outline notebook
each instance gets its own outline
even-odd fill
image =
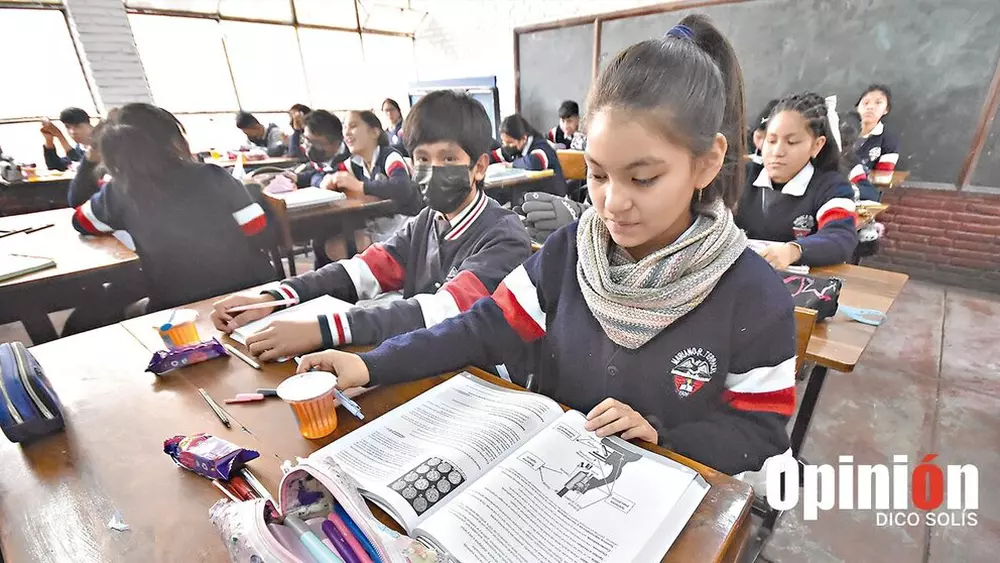
[[[284,200],[287,209],[297,209],[321,205],[347,198],[346,195],[340,192],[313,187],[306,187],[289,192],[272,194],[273,197]]]
[[[485,177],[485,183],[491,183],[514,179],[527,177],[529,175],[527,170],[507,167],[500,163],[493,163],[488,168]]]
[[[55,267],[56,263],[51,259],[43,257],[39,257],[14,254],[5,254],[0,261],[0,282],[8,280],[25,275],[46,269]]]
[[[345,312],[351,309],[354,305],[328,295],[324,295],[299,304],[292,307],[275,312],[261,319],[252,322],[234,331],[230,336],[233,340],[245,345],[247,337],[263,329],[271,322],[277,319],[306,320],[315,319],[318,315]]]

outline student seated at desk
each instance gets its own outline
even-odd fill
[[[484,108],[471,97],[448,90],[429,93],[414,105],[406,121],[407,146],[413,148],[419,184],[428,206],[386,243],[373,245],[359,255],[282,282],[278,290],[258,295],[235,294],[216,303],[212,318],[217,328],[228,333],[271,312],[267,308],[244,312],[234,317],[225,312],[234,306],[290,298],[303,302],[325,293],[353,303],[402,290],[402,298],[374,308],[355,308],[344,314],[321,315],[315,320],[302,322],[278,320],[246,341],[251,352],[265,361],[344,344],[376,345],[389,337],[434,324],[468,309],[476,300],[489,295],[503,278],[530,254],[529,238],[515,215],[488,198],[480,188],[487,167],[491,125]]]
[[[67,196],[69,206],[75,208],[81,206],[95,194],[99,192],[101,188],[112,179],[103,165],[99,149],[94,143],[86,150],[85,155],[69,185]],[[94,129],[92,134],[94,139],[98,138],[105,122],[101,122]]]
[[[793,264],[820,266],[848,262],[857,243],[855,224],[857,216],[853,190],[845,175],[840,171],[840,150],[831,130],[827,104],[823,97],[812,92],[783,97],[772,111],[767,124],[767,132],[763,147],[763,166],[749,165],[750,172],[738,208],[736,222],[750,238],[775,242],[761,253],[776,270],[783,270]]]
[[[83,158],[86,148],[91,145],[92,139],[93,127],[90,122],[90,115],[84,110],[79,108],[71,107],[63,110],[60,114],[60,120],[66,128],[75,145],[70,145],[62,131],[47,119],[43,120],[40,130],[44,138],[43,153],[46,167],[51,170],[66,171],[71,162],[80,162]],[[56,139],[63,149],[65,156],[60,158],[55,146]]]
[[[184,304],[274,279],[274,270],[255,237],[265,229],[267,222],[263,209],[228,171],[215,165],[194,162],[181,125],[168,111],[148,104],[131,103],[110,112],[95,143],[113,179],[75,211],[72,219],[74,227],[82,234],[107,235],[119,230],[127,231],[134,243],[150,290],[148,312]]]
[[[293,158],[304,159],[306,155],[302,147],[302,139],[304,134],[305,122],[305,117],[312,111],[311,108],[303,104],[294,104],[288,112],[290,122],[289,123],[293,131],[288,144],[286,155]]]
[[[560,106],[558,111],[559,125],[549,130],[546,137],[549,142],[555,145],[557,149],[562,149],[583,150],[585,146],[585,137],[579,129],[580,121],[579,106],[575,101],[569,100],[565,100]]]
[[[236,117],[236,126],[246,135],[249,142],[253,145],[265,149],[269,157],[277,157],[285,155],[286,149],[285,136],[277,125],[271,123],[265,128],[251,113],[240,111]]]
[[[343,132],[342,123],[337,116],[325,110],[313,110],[303,119],[303,134],[301,143],[308,162],[297,169],[296,182],[299,187],[319,187],[324,177],[337,171],[340,163],[350,158],[350,153],[343,141]]]
[[[749,156],[749,160],[753,163],[759,165],[763,165],[763,159],[761,152],[766,134],[767,121],[773,109],[778,102],[778,99],[772,99],[766,104],[764,108],[750,124],[750,130],[748,134],[748,147],[753,148],[753,152]]]
[[[845,172],[853,187],[856,201],[879,201],[881,196],[878,190],[873,186],[868,177],[867,172],[857,153],[853,150],[841,150],[841,171]],[[862,119],[858,111],[852,110],[846,113],[840,124],[840,132],[842,147],[853,148],[859,138],[862,127]]]
[[[394,100],[390,98],[386,98],[383,102],[381,109],[390,124],[385,130],[390,146],[396,149],[404,156],[409,156],[404,144],[403,118],[399,104]]]
[[[766,459],[789,449],[786,425],[795,405],[795,331],[792,298],[762,257],[746,248],[746,239],[732,218],[742,178],[736,163],[744,155],[743,95],[740,71],[733,49],[704,16],[691,15],[661,38],[638,43],[620,52],[595,81],[587,102],[589,187],[595,204],[579,220],[551,235],[543,248],[510,274],[489,299],[480,299],[469,311],[426,329],[395,337],[365,355],[326,351],[304,357],[299,369],[319,368],[337,372],[339,388],[393,383],[436,375],[468,366],[506,363],[515,383],[528,386],[588,415],[588,430],[655,443],[729,474],[759,469]]]
[[[899,158],[899,142],[896,136],[886,131],[882,119],[891,111],[891,91],[888,86],[880,84],[871,84],[860,96],[857,105],[857,111],[861,114],[862,122],[861,136],[855,144],[855,151],[873,183],[889,184]]]
[[[512,114],[504,119],[501,124],[501,148],[491,151],[491,162],[502,163],[517,168],[539,171],[549,169],[554,170],[554,176],[545,182],[542,190],[557,195],[566,195],[566,182],[556,152],[543,136],[539,133],[518,114]]]

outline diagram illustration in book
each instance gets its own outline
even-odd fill
[[[404,498],[418,515],[422,514],[428,509],[464,483],[465,477],[457,466],[451,462],[435,456],[426,460],[390,484],[390,488]]]

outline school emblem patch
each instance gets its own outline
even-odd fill
[[[684,398],[698,391],[706,382],[710,381],[717,370],[717,359],[713,353],[699,347],[691,347],[680,351],[671,359],[672,367],[671,374],[674,379],[675,390],[680,397]]]
[[[807,236],[811,233],[816,224],[815,219],[812,215],[800,215],[793,220],[793,236],[797,239]]]
[[[870,149],[869,154],[869,159],[873,161],[878,159],[882,155],[881,147],[877,146]]]

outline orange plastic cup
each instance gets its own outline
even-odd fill
[[[312,371],[292,376],[277,386],[277,395],[290,405],[296,417],[301,435],[308,439],[318,439],[333,433],[337,427],[337,418],[334,393],[337,381],[336,375],[328,372]]]
[[[180,309],[171,313],[171,320],[159,326],[155,327],[166,346],[171,349],[198,343],[201,341],[197,329],[195,321],[198,315],[197,311],[189,309]]]

